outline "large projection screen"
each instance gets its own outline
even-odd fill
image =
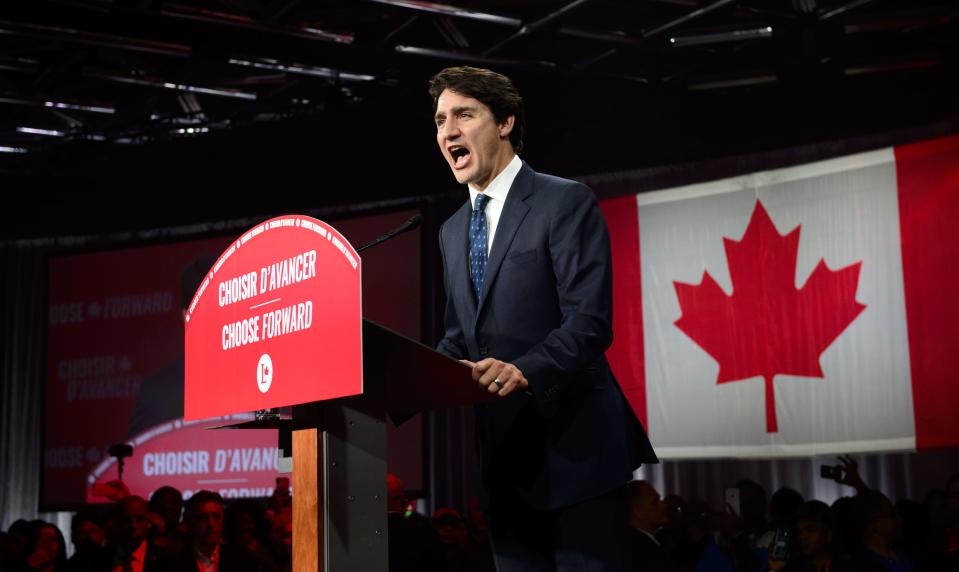
[[[233,235],[216,238],[69,255],[49,259],[46,390],[41,503],[42,510],[70,509],[86,503],[107,501],[94,486],[117,478],[118,462],[106,452],[113,443],[133,444],[134,454],[124,461],[123,480],[132,493],[147,497],[160,486],[173,485],[187,496],[200,489],[216,490],[228,498],[270,496],[279,475],[276,469],[277,436],[275,430],[205,430],[231,420],[223,418],[183,423],[183,336],[181,299],[193,296],[184,290],[192,267],[220,253]],[[421,237],[418,229],[363,253],[363,315],[418,340],[421,334]],[[390,432],[389,470],[399,475],[408,489],[423,489],[422,426],[419,417]],[[403,222],[417,211],[399,211],[329,221],[357,247]]]

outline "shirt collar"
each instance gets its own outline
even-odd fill
[[[506,198],[515,178],[519,172],[523,163],[517,154],[513,158],[506,166],[490,183],[483,192],[493,201],[505,202]],[[470,203],[474,206],[476,197],[480,192],[471,185],[469,185]]]
[[[636,530],[640,532],[649,538],[659,547],[660,543],[656,537],[655,536],[655,535],[645,530],[640,528],[636,528]]]
[[[124,554],[122,550],[117,554],[117,560],[121,562],[126,559],[133,561],[145,562],[148,543],[144,538],[138,546],[138,547],[128,554]]]
[[[204,554],[197,550],[194,550],[195,555],[197,560],[202,562],[208,566],[218,562],[220,545],[217,545],[212,553],[208,556]]]

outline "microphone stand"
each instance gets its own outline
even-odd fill
[[[383,235],[364,245],[356,250],[359,253],[365,250],[388,240],[398,235],[414,229],[422,223],[423,218],[421,214],[417,213],[401,225],[398,227]]]

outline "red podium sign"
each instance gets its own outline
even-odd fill
[[[356,395],[363,392],[362,350],[361,259],[348,241],[332,227],[309,216],[291,215],[271,219],[247,231],[223,252],[196,292],[185,316],[185,418],[191,420]]]

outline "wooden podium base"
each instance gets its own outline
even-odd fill
[[[388,568],[386,473],[386,425],[382,400],[375,397],[378,392],[367,391],[363,396],[293,407],[293,570],[297,572],[332,571],[353,571],[386,572]]]

